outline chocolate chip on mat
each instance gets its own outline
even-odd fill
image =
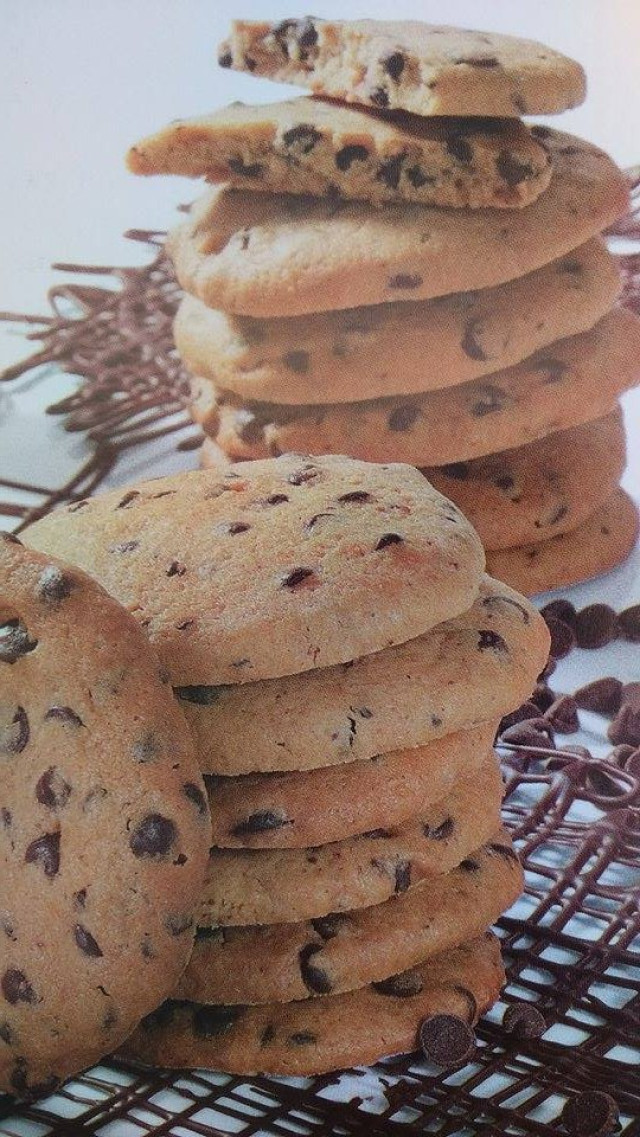
[[[546,1020],[539,1010],[534,1005],[527,1003],[516,1003],[508,1006],[503,1017],[503,1026],[506,1032],[513,1035],[517,1038],[524,1039],[540,1038],[545,1032],[547,1028]]]
[[[569,654],[576,645],[576,637],[572,628],[563,621],[552,617],[545,618],[551,638],[550,651],[551,658],[555,660],[563,658]]]
[[[567,1132],[575,1137],[602,1137],[613,1132],[619,1118],[619,1111],[615,1100],[607,1093],[597,1090],[592,1090],[580,1094],[566,1103],[561,1116],[562,1122]]]
[[[553,702],[544,713],[544,717],[558,733],[565,734],[573,733],[579,729],[579,721],[577,711],[577,705],[575,699],[569,695],[562,695]]]
[[[537,719],[540,715],[540,708],[533,701],[527,701],[518,708],[505,716],[501,721],[499,730],[502,732],[520,723],[526,722],[532,719]]]
[[[545,682],[538,682],[535,687],[531,697],[531,701],[538,709],[538,714],[543,713],[555,702],[558,697],[557,693],[552,690]]]
[[[626,772],[635,777],[640,777],[640,748],[634,748],[624,759],[623,765]],[[623,749],[621,747],[615,749]],[[624,748],[626,751],[627,747]]]
[[[553,734],[549,722],[540,717],[513,726],[504,731],[501,736],[501,741],[525,748],[530,747],[547,749],[554,746]]]
[[[587,649],[601,648],[616,638],[617,630],[617,617],[613,608],[603,603],[596,603],[583,608],[577,615],[575,625],[576,640],[579,647]]]
[[[429,1017],[422,1022],[419,1032],[420,1044],[427,1060],[432,1063],[443,1068],[459,1066],[470,1060],[476,1050],[476,1040],[474,1032],[464,1019],[456,1015],[441,1013]]]
[[[540,610],[541,614],[548,624],[549,619],[559,620],[570,627],[574,626],[577,614],[574,606],[570,601],[563,599],[558,599],[547,604]]]
[[[640,604],[637,604],[619,613],[617,619],[617,625],[619,634],[625,639],[635,643],[640,643]]]
[[[636,711],[640,711],[640,682],[632,682],[624,685],[621,692],[621,705],[629,707]]]
[[[616,714],[620,708],[623,685],[621,681],[614,677],[607,676],[584,685],[574,692],[574,696],[576,703],[579,708],[610,717]]]
[[[637,752],[635,748],[628,744],[620,744],[612,749],[605,757],[606,761],[623,768],[625,768],[628,760]]]
[[[640,746],[640,711],[624,704],[609,727],[607,733],[608,738],[614,745],[627,744],[636,747]]]

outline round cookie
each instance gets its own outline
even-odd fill
[[[182,287],[210,307],[257,317],[288,316],[397,301],[424,299],[496,285],[522,276],[559,257],[593,237],[628,210],[628,187],[624,175],[601,149],[570,135],[534,126],[533,132],[550,150],[554,171],[549,188],[525,210],[463,210],[405,204],[379,208],[365,203],[257,193],[221,187],[207,193],[195,203],[186,221],[169,233],[167,247]]]
[[[468,607],[476,594],[485,558],[478,536],[455,507],[435,491],[417,470],[402,466],[376,466],[333,455],[313,458],[295,454],[219,471],[182,473],[72,504],[29,527],[25,536],[31,545],[64,554],[90,572],[133,613],[146,630],[175,684],[236,684],[344,663],[417,635]]]
[[[511,117],[521,114],[554,114],[580,104],[586,95],[586,77],[580,64],[539,42],[494,33],[426,23],[422,21],[328,20],[308,16],[276,22],[233,20],[230,36],[219,48],[218,64],[312,89],[316,93],[359,104],[408,110],[420,115],[495,115]]]
[[[303,772],[247,775],[240,777],[205,777],[213,821],[212,845],[229,848],[303,848],[340,840],[375,829],[393,827],[422,812],[444,797],[455,780],[466,772],[477,769],[493,740],[497,727],[496,721],[448,735],[426,745],[358,761]]]
[[[495,754],[486,755],[481,768],[459,779],[446,797],[421,814],[411,818],[396,828],[387,826],[340,841],[305,849],[212,849],[207,876],[196,918],[199,926],[259,925],[294,922],[337,912],[376,905],[415,886],[433,874],[446,873],[491,836],[499,824],[503,785]]]
[[[482,939],[463,945],[386,984],[311,1002],[268,1005],[260,1007],[208,1007],[187,1003],[167,1003],[145,1021],[123,1047],[122,1056],[156,1066],[212,1069],[244,1074],[263,1073],[299,1075],[316,1074],[353,1065],[369,1064],[390,1053],[417,1049],[420,1022],[436,1013],[456,1014],[473,1024],[496,1000],[504,979],[498,942],[491,933]]]
[[[572,531],[533,545],[512,548],[491,552],[488,557],[492,570],[529,595],[570,586],[613,569],[628,557],[635,545],[640,527],[637,506],[622,489],[618,491],[588,519]]]
[[[57,560],[28,550],[10,533],[0,536],[0,929],[0,1088],[22,1098],[50,1093],[62,1079],[94,1062],[118,1045],[133,1029],[137,1022],[173,990],[193,946],[194,912],[201,891],[210,842],[209,810],[184,719],[153,653],[135,621],[87,575]]]
[[[423,469],[424,474],[441,493],[453,500],[476,528],[487,551],[538,542],[575,529],[612,496],[624,472],[626,457],[626,440],[622,413],[619,407],[607,417],[544,438],[528,445],[469,462]]]
[[[190,687],[177,690],[194,739],[201,769],[207,773],[229,774],[308,769],[364,760],[398,749],[416,747],[463,729],[498,719],[527,699],[548,657],[549,636],[544,620],[528,601],[502,584],[486,576],[472,605],[465,613],[397,647],[358,660],[351,665],[316,670],[306,674],[238,687]]]
[[[472,292],[459,292],[436,300],[410,301],[266,320],[210,309],[196,298],[185,294],[174,321],[175,344],[188,369],[223,391],[233,391],[241,400],[294,405],[340,403],[424,392],[461,384],[513,365],[551,343],[592,327],[613,305],[621,287],[617,262],[598,237],[549,264],[509,283]]]
[[[484,931],[518,896],[522,890],[523,872],[513,853],[509,836],[503,831],[446,875],[435,875],[410,891],[376,906],[299,923],[258,927],[199,930],[191,960],[177,988],[178,997],[205,1003],[248,1004],[291,1001],[343,992],[386,978],[390,971],[399,972]]]
[[[205,178],[210,182],[224,182],[242,189],[324,196],[328,194],[376,203],[409,201],[451,207],[523,207],[537,198],[550,182],[552,164],[545,148],[518,119],[427,118],[404,114],[394,115],[303,97],[256,107],[237,102],[203,117],[175,120],[159,132],[138,142],[127,154],[128,169],[137,174],[171,174]]]
[[[406,462],[423,467],[446,465],[521,446],[549,434],[601,417],[612,411],[620,395],[640,380],[640,319],[628,310],[615,309],[588,331],[555,343],[513,367],[463,385],[419,395],[326,406],[289,407],[270,404],[240,405],[228,395],[215,409],[211,392],[203,415],[197,408],[194,416],[215,430],[217,447],[235,460],[258,458],[298,448],[351,453],[361,460]],[[203,465],[216,465],[219,451],[204,450]]]

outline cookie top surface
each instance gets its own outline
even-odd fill
[[[581,104],[586,94],[586,77],[580,64],[540,43],[504,35],[416,21],[326,21],[307,16],[301,19],[287,19],[277,22],[233,21],[230,38],[219,47],[219,64],[310,88],[316,93],[376,107],[403,108],[421,115],[513,115],[556,113]]]
[[[254,316],[282,316],[433,297],[459,291],[489,287],[525,275],[583,243],[622,215],[628,207],[628,188],[624,175],[603,151],[583,140],[543,127],[533,127],[533,134],[543,140],[552,157],[553,175],[548,189],[525,210],[454,210],[415,204],[389,205],[382,210],[366,203],[249,192],[220,186],[197,200],[187,220],[171,232],[166,243],[182,287],[211,307]]]
[[[14,537],[3,535],[0,548],[0,903],[0,1087],[20,1097],[40,1094],[117,1046],[143,1016],[173,989],[193,947],[193,912],[202,887],[210,840],[208,807],[186,724],[151,648],[133,619],[95,582],[75,568],[25,548]]]
[[[128,167],[137,174],[174,174],[205,178],[212,182],[226,181],[241,188],[323,196],[336,193],[345,198],[372,202],[409,201],[455,207],[519,207],[533,202],[551,181],[551,161],[547,151],[518,119],[425,118],[400,112],[388,113],[305,97],[252,107],[239,102],[199,118],[174,121],[158,133],[140,141],[127,154]]]
[[[179,692],[194,737],[201,769],[211,773],[236,774],[258,771],[309,769],[360,760],[425,743],[458,730],[500,718],[526,699],[547,660],[549,637],[544,620],[528,601],[496,580],[486,577],[468,611],[399,646],[358,660],[353,665],[327,668],[302,675],[243,686],[181,688]]]
[[[333,455],[317,458],[297,454],[217,471],[197,471],[156,480],[74,504],[34,524],[25,535],[30,544],[65,556],[93,574],[144,626],[175,685],[248,682],[346,662],[410,638],[467,608],[476,594],[485,562],[482,546],[472,527],[414,468],[398,465],[376,466]]]

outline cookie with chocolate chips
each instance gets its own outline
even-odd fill
[[[545,131],[544,142],[550,153],[554,172],[548,189],[524,210],[461,210],[408,203],[379,208],[369,203],[261,193],[219,187],[203,195],[194,205],[187,219],[170,233],[166,244],[182,287],[210,307],[256,317],[290,316],[392,302],[417,300],[497,285],[535,270],[584,243],[625,213],[628,207],[628,187],[624,175],[603,151],[583,140],[555,131]]]
[[[518,896],[522,888],[522,871],[507,833],[501,829],[447,874],[433,874],[418,886],[377,905],[305,921],[264,926],[200,928],[192,958],[177,989],[178,997],[205,1003],[248,1004],[291,1001],[346,991],[385,979],[392,972],[400,972],[471,937],[481,934]]]
[[[621,409],[617,409],[605,418],[554,434],[528,445],[469,462],[461,462],[448,466],[423,469],[423,473],[437,489],[455,502],[476,528],[487,551],[538,542],[573,530],[586,520],[612,496],[624,471],[626,458],[625,432]]]
[[[612,308],[619,290],[619,271],[615,260],[598,237],[541,268],[507,284],[427,301],[410,301],[266,320],[211,309],[189,294],[183,298],[174,321],[175,342],[184,362],[195,376],[193,400],[209,434],[216,430],[211,383],[243,400],[294,405],[340,403],[447,388],[510,367],[557,340],[589,329]],[[201,401],[209,388],[209,410]]]
[[[477,592],[485,557],[477,534],[461,514],[414,469],[399,465],[376,466],[333,455],[318,458],[292,453],[282,458],[208,472],[194,470],[68,505],[29,527],[24,536],[31,545],[67,556],[91,573],[138,618],[157,650],[175,685],[236,684],[347,662],[422,633],[469,606]]]
[[[200,768],[207,773],[231,775],[273,771],[304,770],[365,760],[403,748],[419,746],[457,731],[497,720],[527,699],[548,657],[549,635],[545,622],[528,600],[500,583],[485,576],[473,605],[464,613],[405,643],[360,659],[351,664],[319,669],[302,675],[239,686],[204,686],[177,689],[194,737]]]
[[[20,1098],[38,1096],[53,1090],[62,1079],[92,1063],[121,1043],[139,1020],[173,989],[193,947],[195,905],[201,892],[210,841],[209,808],[184,719],[156,659],[137,623],[86,574],[58,560],[26,549],[16,538],[4,533],[0,543],[0,1088]]]
[[[159,132],[138,142],[127,154],[128,167],[136,174],[171,174],[205,178],[210,182],[226,182],[233,186],[261,191],[328,196],[379,203],[407,201],[451,207],[521,207],[533,202],[548,185],[551,177],[551,159],[544,145],[517,119],[426,118],[400,112],[393,114],[305,97],[255,107],[238,102],[207,116],[173,122]]]
[[[372,461],[400,460],[423,467],[448,465],[524,445],[541,437],[602,417],[613,410],[620,395],[640,381],[640,319],[626,309],[615,309],[603,317],[592,329],[547,346],[515,366],[462,385],[418,395],[318,406],[291,406],[241,402],[227,393],[216,400],[212,385],[200,379],[200,399],[190,408],[195,419],[214,432],[218,449],[203,448],[202,465],[218,465],[221,452],[236,461],[281,453],[292,448],[352,453],[360,459]]]
[[[396,827],[389,825],[339,841],[303,849],[211,849],[207,878],[196,918],[199,925],[259,925],[294,922],[335,912],[372,906],[403,893],[434,874],[447,872],[485,841],[499,825],[503,787],[494,753],[485,754],[480,768],[460,777],[443,799]]]
[[[493,551],[487,555],[491,570],[526,594],[530,595],[572,585],[609,571],[621,564],[630,554],[637,541],[640,526],[637,504],[621,489],[617,489],[612,496],[587,519],[570,532],[534,544]]]
[[[500,34],[415,21],[325,20],[307,16],[300,19],[286,19],[276,22],[233,20],[229,38],[219,46],[219,65],[307,88],[318,94],[368,106],[405,109],[419,115],[494,115],[512,117],[522,114],[554,114],[581,104],[586,94],[586,77],[579,63],[538,42]]]

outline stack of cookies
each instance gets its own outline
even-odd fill
[[[213,839],[206,880],[195,914],[199,930],[194,953],[172,999],[142,1025],[127,1044],[126,1054],[165,1066],[205,1066],[244,1073],[316,1073],[415,1048],[420,1025],[428,1019],[431,1031],[471,1025],[496,998],[503,978],[497,942],[486,930],[521,890],[521,868],[500,822],[502,783],[491,743],[500,718],[526,698],[546,661],[549,637],[543,620],[523,597],[485,575],[480,539],[461,513],[409,465],[374,465],[341,457],[288,456],[165,478],[70,505],[29,527],[25,537],[35,548],[64,555],[87,570],[132,612],[153,643],[185,710],[212,807]]]
[[[473,520],[488,551],[490,571],[530,594],[609,569],[627,555],[637,535],[636,510],[618,486],[625,462],[625,439],[618,398],[640,379],[640,321],[616,306],[619,272],[599,234],[628,208],[625,178],[608,156],[591,144],[546,126],[526,127],[519,115],[557,113],[584,100],[585,78],[578,64],[539,44],[501,36],[415,23],[335,22],[306,17],[273,24],[237,21],[219,56],[220,65],[310,88],[314,95],[258,107],[237,104],[200,119],[178,121],[131,149],[128,165],[137,173],[176,173],[222,183],[196,203],[187,221],[172,233],[167,244],[186,294],[174,325],[178,349],[193,375],[192,413],[209,437],[202,452],[204,465],[293,451],[348,453],[359,459],[414,463]]]

